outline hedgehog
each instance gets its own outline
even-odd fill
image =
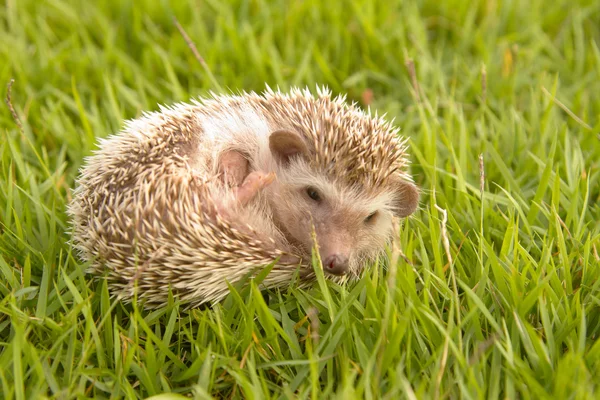
[[[407,141],[391,123],[346,101],[344,94],[334,97],[329,89],[317,87],[315,95],[308,89],[294,88],[287,92],[268,88],[263,93],[245,92],[229,95],[213,94],[209,97],[166,107],[127,122],[120,133],[99,140],[98,149],[86,159],[80,171],[68,210],[71,219],[72,243],[92,274],[107,279],[111,295],[128,302],[135,298],[151,309],[165,304],[171,294],[188,307],[217,303],[229,293],[229,285],[253,276],[267,266],[273,267],[261,283],[263,288],[284,288],[296,279],[304,288],[316,279],[312,260],[313,251],[317,251],[325,276],[339,283],[359,278],[367,265],[381,255],[394,234],[393,219],[410,216],[418,206],[419,191],[408,172]]]

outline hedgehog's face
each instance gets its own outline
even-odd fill
[[[347,186],[341,179],[330,177],[311,168],[308,162],[306,147],[297,135],[286,131],[279,131],[271,135],[270,142],[271,151],[277,160],[277,179],[267,190],[273,212],[274,221],[282,231],[288,240],[305,251],[307,257],[313,249],[313,232],[315,233],[324,270],[329,274],[359,276],[366,261],[375,257],[382,251],[393,232],[392,219],[394,214],[405,216],[415,209],[418,196],[413,184],[401,183],[377,195],[370,195],[356,187]],[[403,200],[401,205],[397,204],[399,196]],[[411,210],[407,214],[400,210]]]

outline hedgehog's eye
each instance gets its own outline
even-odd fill
[[[375,219],[378,213],[377,210],[366,217],[364,221],[367,224],[372,223]]]
[[[321,197],[320,195],[316,189],[312,187],[308,187],[306,190],[307,195],[313,200],[317,202],[321,201]]]

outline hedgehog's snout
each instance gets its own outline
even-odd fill
[[[325,259],[323,263],[324,271],[327,273],[338,276],[345,275],[348,270],[349,264],[349,258],[339,254],[333,254]]]

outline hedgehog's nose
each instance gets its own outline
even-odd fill
[[[343,275],[347,272],[348,268],[348,258],[338,254],[334,254],[326,258],[323,264],[325,272],[330,274],[339,276]]]

